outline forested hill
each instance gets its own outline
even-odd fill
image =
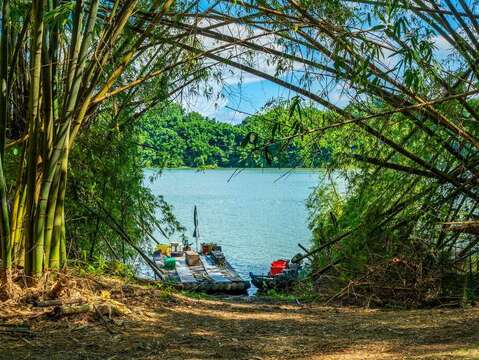
[[[270,137],[273,124],[288,116],[288,109],[281,107],[274,108],[257,115],[247,117],[241,124],[235,125],[208,118],[196,112],[187,112],[180,106],[176,104],[169,105],[149,112],[143,126],[143,134],[140,145],[143,149],[143,158],[146,166],[151,167],[284,167],[317,167],[328,158],[329,152],[324,149],[313,153],[310,147],[299,139],[290,143],[280,152],[271,156],[266,160],[264,154],[252,154],[251,148],[240,146],[245,138],[253,132],[260,137],[266,138]]]

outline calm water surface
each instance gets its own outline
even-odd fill
[[[197,205],[199,213],[200,242],[214,242],[221,246],[228,260],[246,279],[250,271],[257,273],[266,273],[271,261],[280,258],[290,258],[300,251],[298,243],[308,247],[311,240],[311,234],[307,226],[307,212],[305,201],[314,186],[319,182],[319,170],[297,170],[281,178],[288,171],[275,169],[246,169],[228,181],[234,169],[220,169],[201,171],[186,169],[171,169],[163,171],[162,175],[150,181],[151,176],[157,173],[153,170],[145,170],[145,182],[156,195],[163,195],[166,201],[173,205],[176,217],[187,229],[186,234],[193,243],[193,207]],[[157,239],[164,241],[160,233],[156,233]],[[179,237],[174,236],[172,240],[179,241]]]

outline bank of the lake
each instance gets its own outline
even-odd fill
[[[63,301],[78,299],[79,294],[91,303],[89,312],[77,313],[51,321],[52,307],[40,307],[27,303],[26,298],[3,303],[0,318],[0,359],[75,360],[92,359],[271,359],[320,359],[324,360],[365,359],[479,359],[479,309],[385,310],[328,307],[321,304],[308,304],[262,298],[246,299],[242,297],[227,298],[194,298],[166,289],[155,289],[121,278],[97,275],[78,276],[71,272],[67,276],[68,292]],[[97,315],[112,306],[117,310],[101,316]],[[31,291],[27,295],[31,302]],[[104,295],[109,294],[114,298],[109,298]]]
[[[193,206],[198,205],[201,241],[214,242],[222,246],[226,256],[237,270],[246,277],[250,271],[257,273],[267,272],[268,264],[273,260],[279,258],[289,258],[299,252],[298,243],[309,246],[311,235],[307,225],[308,214],[305,202],[312,189],[319,181],[320,169],[245,169],[233,176],[235,169],[224,169],[220,168],[200,171],[191,169],[163,169],[160,177],[155,169],[145,169],[145,184],[150,187],[154,194],[163,195],[166,201],[173,205],[175,214],[180,222],[187,228],[186,235],[193,242],[192,234],[193,228]],[[155,235],[161,240],[161,233]]]

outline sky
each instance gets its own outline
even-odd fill
[[[236,124],[241,122],[249,114],[253,114],[261,110],[267,103],[273,99],[288,99],[295,95],[295,94],[288,90],[269,81],[256,77],[251,77],[246,82],[239,76],[235,79],[231,79],[225,84],[219,88],[217,92],[221,94],[221,98],[212,97],[210,100],[203,96],[199,96],[183,100],[183,106],[189,111],[193,111],[198,112],[205,116],[224,122]]]
[[[213,89],[213,96],[208,98],[202,95],[189,96],[181,99],[181,105],[188,111],[195,111],[205,116],[219,121],[237,124],[250,114],[258,113],[270,100],[285,100],[290,99],[297,94],[269,81],[237,69],[226,70],[222,84],[212,78],[207,85]],[[275,72],[275,63],[270,56],[257,52],[254,56],[254,68],[272,76]],[[228,25],[215,30],[221,33],[239,38],[251,36],[242,25]],[[436,36],[435,47],[435,58],[444,60],[451,51],[449,44],[440,36]],[[332,88],[329,94],[331,102],[338,106],[342,107],[348,103],[349,99],[342,95],[338,85],[337,88]],[[271,35],[254,39],[255,42],[277,50],[282,50]],[[303,69],[301,65],[294,64],[291,72],[284,75],[285,80],[294,84],[299,84],[294,78],[294,71]],[[223,43],[203,37],[202,41],[205,48],[215,48]],[[395,56],[385,53],[384,62],[391,66],[399,59]],[[235,56],[237,49],[232,49],[223,53],[224,57]],[[317,83],[309,90],[317,92],[323,85]]]
[[[223,68],[222,76],[223,80],[221,84],[216,79],[211,79],[207,85],[213,89],[214,95],[209,98],[199,95],[183,97],[181,103],[186,110],[198,112],[203,115],[217,120],[236,124],[241,122],[244,118],[261,110],[270,100],[289,99],[297,94],[271,82],[238,69],[228,68]],[[271,34],[264,34],[264,30],[254,29],[238,24],[230,24],[215,28],[215,32],[241,39],[248,39],[252,37],[252,42],[281,52],[282,46],[277,43],[277,39]],[[271,55],[259,52],[252,54],[244,54],[244,50],[240,47],[232,47],[222,51],[221,56],[249,65],[260,71],[271,75],[275,75],[277,63]],[[196,37],[201,41],[203,48],[212,49],[227,43],[200,35]],[[198,25],[207,27],[215,24],[215,20],[201,20]],[[291,70],[295,71],[296,65]]]
[[[211,80],[208,85],[213,87],[217,95],[223,95],[220,97],[214,96],[209,99],[200,95],[183,99],[182,104],[187,111],[195,111],[207,117],[220,121],[235,124],[241,123],[248,114],[253,114],[259,111],[269,102],[274,99],[277,100],[282,99],[286,100],[296,95],[295,93],[267,80],[239,71],[232,71],[231,75],[225,79],[224,84],[218,84],[216,80]],[[448,44],[445,44],[443,40],[438,39],[437,45],[437,55],[441,58],[445,58],[449,51]],[[331,94],[333,102],[339,106],[344,106],[349,100],[343,96],[338,91]],[[261,64],[257,63],[257,68],[263,68],[267,66],[265,63]],[[265,62],[265,59],[259,58],[259,62]]]

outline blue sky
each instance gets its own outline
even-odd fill
[[[223,85],[216,83],[216,80],[211,80],[209,85],[216,89],[217,93],[222,95],[222,98],[213,97],[209,99],[203,96],[195,96],[183,100],[182,105],[189,111],[194,111],[208,117],[213,118],[219,121],[237,124],[250,114],[255,114],[271,101],[288,100],[297,95],[295,92],[285,88],[270,81],[238,71],[234,71],[225,81]],[[328,95],[331,102],[340,107],[345,106],[349,101],[349,97],[341,95],[340,89],[333,86]],[[290,72],[280,77],[292,84],[299,85],[299,80],[300,74],[294,72]],[[309,89],[317,92],[325,85],[318,82]],[[322,107],[308,99],[304,99],[304,101],[311,102],[313,106]],[[258,64],[258,67],[266,68],[265,65]]]
[[[243,113],[248,113],[253,114],[261,109],[267,103],[273,99],[286,99],[295,96],[290,91],[267,80],[259,79],[256,81],[252,81],[242,84],[226,85],[222,93],[225,97],[226,103],[214,113],[214,117],[220,121],[235,123],[241,122],[246,115]],[[236,109],[240,111],[232,110]]]
[[[274,83],[260,78],[247,75],[246,80],[237,74],[237,78],[229,78],[228,81],[217,91],[223,96],[220,100],[215,98],[207,99],[202,96],[193,99],[187,99],[183,104],[188,111],[195,111],[200,113],[205,116],[221,121],[235,124],[239,123],[249,114],[253,114],[259,111],[272,100],[286,100],[296,95],[296,93]]]
[[[215,97],[208,99],[202,96],[198,96],[192,99],[188,99],[181,104],[189,111],[195,111],[200,113],[205,116],[221,121],[235,124],[239,123],[249,114],[253,114],[261,110],[266,104],[272,100],[289,99],[297,94],[267,80],[262,79],[255,76],[243,73],[238,71],[234,71],[222,86],[215,81],[217,80],[212,80],[209,85],[213,86],[218,94],[222,94],[222,98]],[[333,103],[339,106],[345,106],[348,101],[348,97],[341,97],[339,90],[334,90],[329,94]],[[437,45],[436,55],[440,58],[444,59],[450,50],[443,40],[439,39]],[[298,83],[289,77],[287,80],[293,83]],[[264,67],[265,65],[258,64],[258,67]]]
[[[201,95],[196,95],[181,99],[181,104],[189,111],[196,111],[205,116],[221,121],[238,124],[249,114],[253,114],[261,110],[271,100],[289,99],[297,94],[271,82],[238,70],[222,68],[224,75],[222,84],[212,78],[207,85],[212,88],[215,95],[209,98]],[[339,87],[329,86],[319,81],[312,86],[311,91],[319,91],[323,86],[327,86],[331,102],[341,107],[347,104],[350,100],[345,96],[341,96]],[[262,53],[256,53],[253,57],[254,67],[258,70],[273,75],[275,71],[275,60]],[[450,47],[442,37],[437,36],[434,44],[436,48],[435,52],[436,58],[441,60],[445,59],[450,52]],[[242,38],[247,35],[244,28],[238,25],[232,25],[217,29],[217,31]],[[282,77],[293,84],[299,84],[294,74],[300,76],[302,67],[298,64],[293,66],[293,70]],[[270,47],[281,49],[273,37],[267,35],[263,38],[254,40]],[[202,38],[205,48],[214,48],[222,43],[206,38]],[[391,65],[397,61],[396,55],[391,57],[385,52],[384,62]],[[234,50],[226,51],[224,56],[235,55]]]

